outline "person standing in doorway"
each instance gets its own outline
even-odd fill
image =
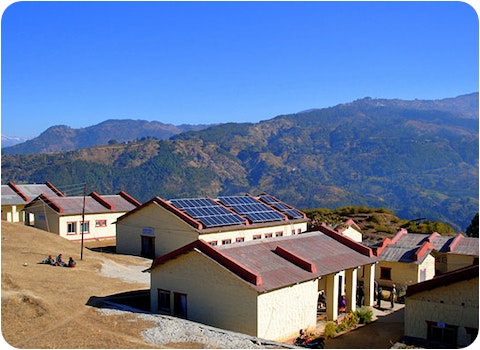
[[[396,286],[394,283],[392,286],[392,290],[390,295],[391,307],[392,308],[394,308],[395,298],[397,293]]]

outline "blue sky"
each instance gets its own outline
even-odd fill
[[[134,119],[155,120],[176,125],[230,122],[255,122],[308,109],[328,107],[362,98],[441,99],[479,91],[479,33],[477,12],[469,4],[461,2],[135,2],[33,2],[14,2],[3,11],[1,29],[1,135],[32,137],[37,136],[50,126],[62,124],[77,128],[93,125],[108,119]]]

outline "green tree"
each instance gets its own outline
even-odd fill
[[[467,236],[472,237],[479,237],[479,213],[477,212],[471,222],[466,231]]]

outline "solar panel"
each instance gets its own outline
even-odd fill
[[[182,210],[192,217],[198,220],[206,227],[214,227],[241,224],[245,223],[244,219],[238,215],[219,205],[213,200],[209,198],[194,198],[190,199],[173,199],[169,202],[178,209]]]
[[[261,197],[260,195],[260,200],[274,207],[284,213],[288,215],[291,219],[295,219],[302,218],[304,217],[303,213],[295,209],[288,206],[282,202],[269,195],[262,195]]]
[[[263,222],[280,221],[284,221],[285,219],[284,215],[274,210],[269,207],[264,203],[260,202],[253,197],[245,196],[225,196],[218,198],[221,203],[225,205],[230,207],[238,213],[247,217],[251,221],[255,223]]]

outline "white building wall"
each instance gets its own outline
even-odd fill
[[[114,213],[104,213],[86,214],[84,218],[85,223],[89,223],[89,231],[84,233],[83,238],[84,240],[105,239],[112,239],[116,237],[116,228],[115,223],[118,217],[124,214],[124,212],[118,212]],[[81,229],[82,215],[69,215],[67,216],[60,216],[58,219],[58,229],[57,231],[61,237],[74,241],[78,241],[82,239]],[[76,233],[68,233],[68,223],[75,223],[76,227]]]
[[[316,326],[318,291],[318,280],[312,280],[259,295],[258,300],[258,337],[280,341],[294,338],[299,335],[299,330],[301,329],[314,331]]]

